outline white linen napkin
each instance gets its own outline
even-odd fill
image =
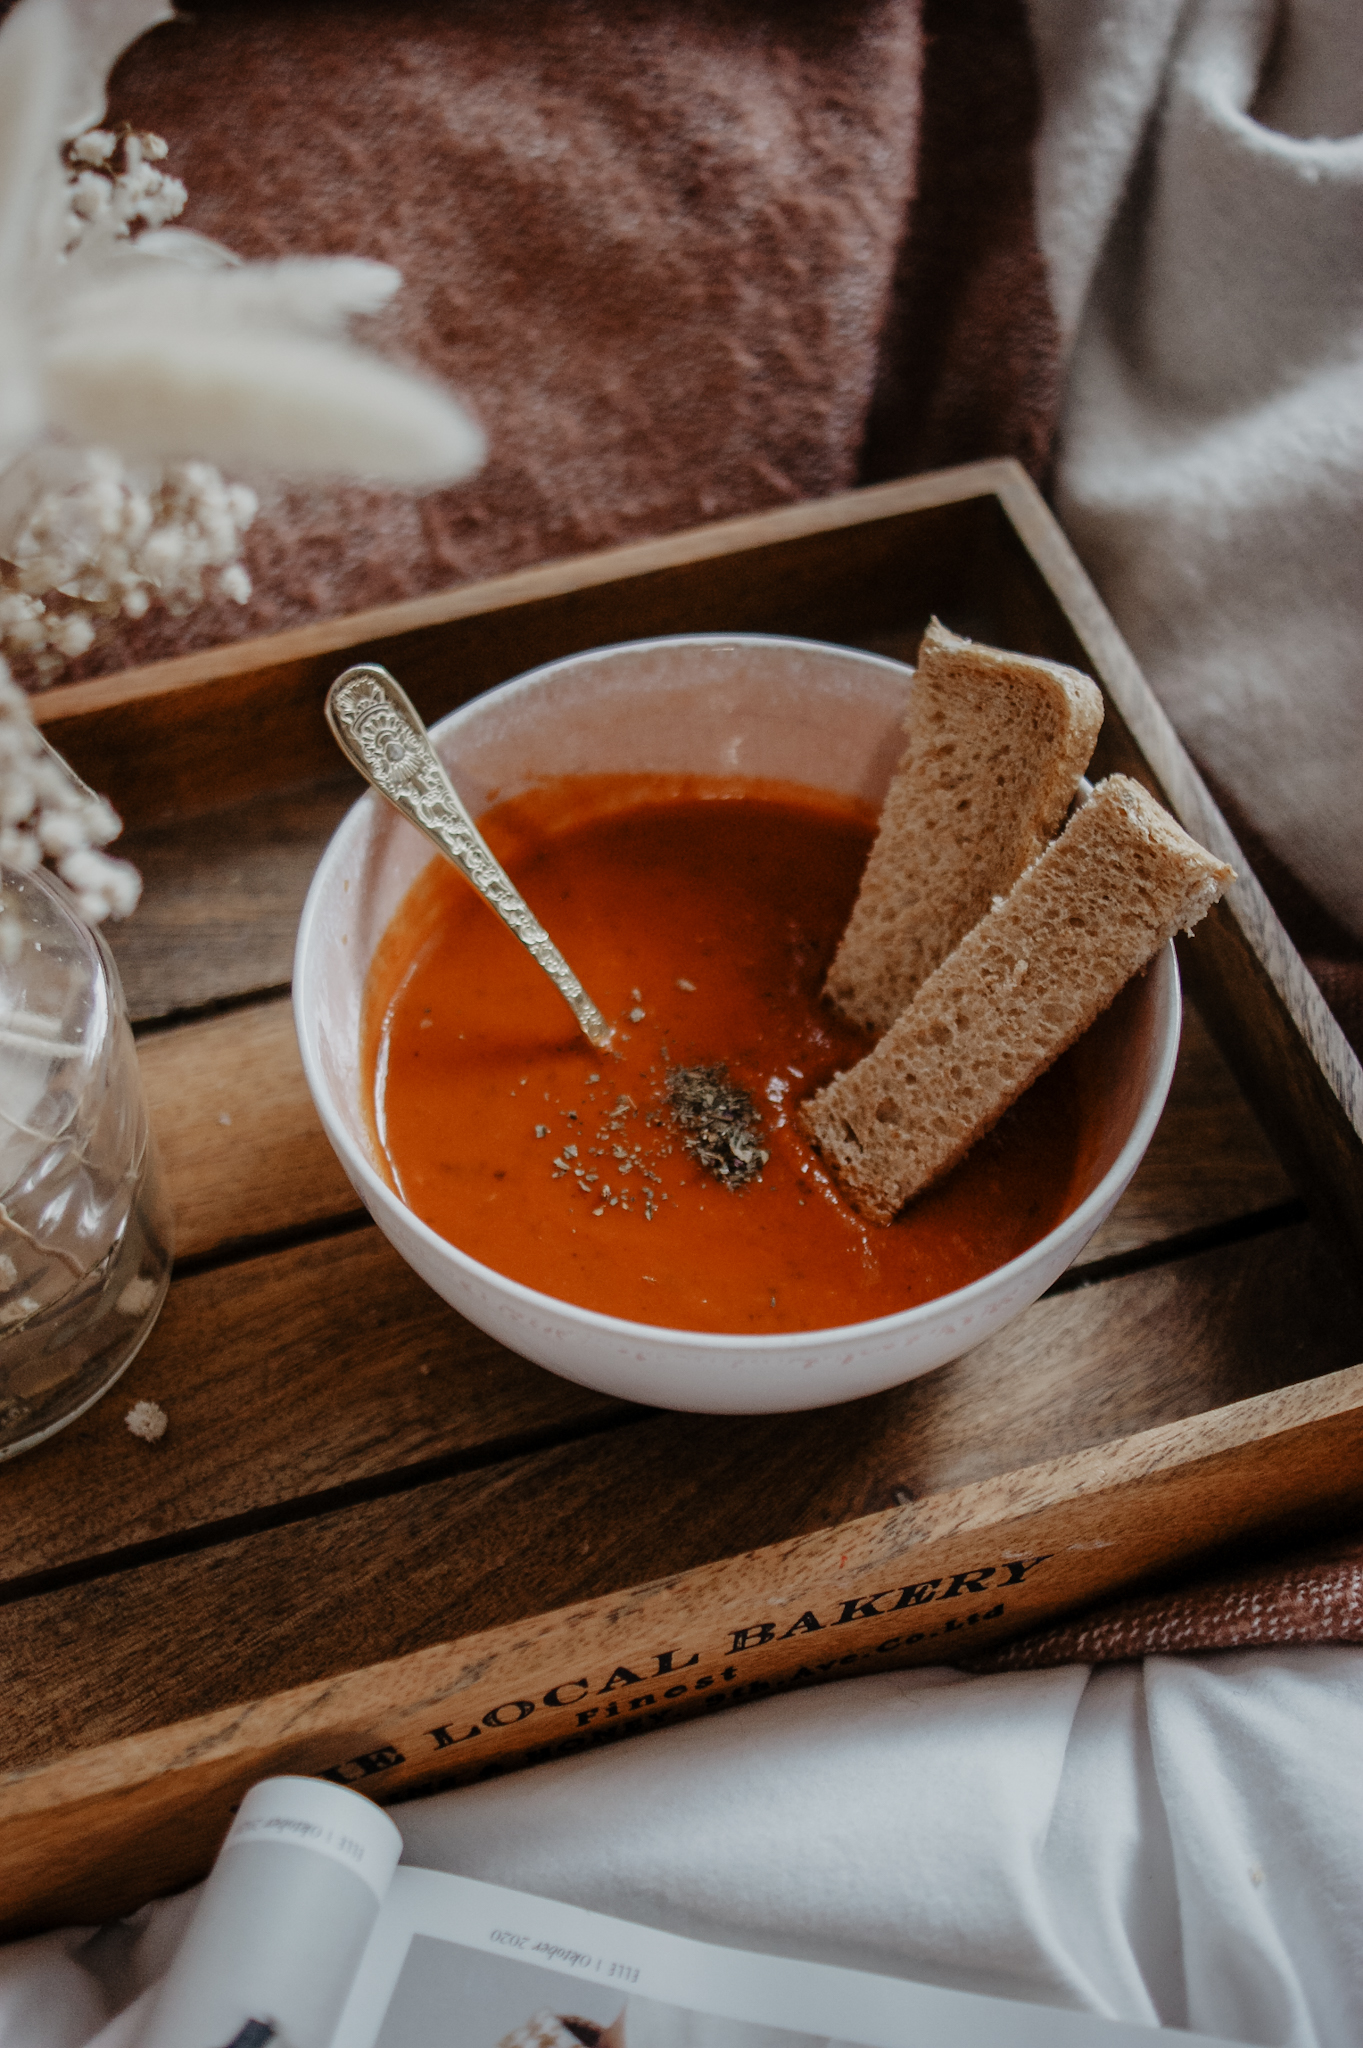
[[[974,1678],[947,1669],[881,1674],[769,1700],[613,1748],[394,1808],[410,1863],[460,1873],[709,1939],[1161,2025],[1192,2028],[1270,2048],[1357,2048],[1363,1990],[1363,1649],[1329,1645]],[[137,2033],[131,2002],[163,1970],[193,1898],[189,1893],[106,1931],[53,1934],[0,1951],[0,2048],[131,2048]]]

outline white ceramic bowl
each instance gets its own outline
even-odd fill
[[[575,1382],[640,1403],[701,1412],[754,1413],[812,1408],[871,1393],[932,1370],[985,1340],[1040,1296],[1072,1261],[1119,1199],[1150,1141],[1165,1100],[1179,1045],[1180,997],[1172,947],[1101,1019],[1087,1074],[1099,1111],[1089,1117],[1083,1197],[1065,1220],[1024,1254],[951,1295],[875,1320],[794,1335],[734,1336],[674,1330],[610,1317],[543,1295],[488,1268],[437,1235],[399,1200],[377,1167],[362,1101],[360,1038],[364,979],[377,942],[430,851],[426,841],[371,794],[349,812],[323,857],[307,897],[297,944],[293,1003],[306,1076],[325,1129],[358,1195],[399,1254],[450,1304],[512,1349]],[[472,814],[550,774],[641,770],[758,775],[880,801],[902,747],[901,722],[910,671],[890,660],[818,643],[739,634],[666,639],[599,649],[548,665],[477,698],[434,728],[438,749]]]

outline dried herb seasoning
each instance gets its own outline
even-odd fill
[[[758,1175],[770,1156],[758,1141],[762,1121],[751,1095],[730,1081],[724,1065],[671,1069],[666,1079],[666,1092],[674,1121],[682,1133],[684,1147],[704,1170],[726,1186],[741,1188]]]

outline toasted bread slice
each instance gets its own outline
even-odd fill
[[[951,1168],[1019,1095],[1089,1026],[1131,976],[1148,963],[1178,929],[1191,929],[1214,903],[1234,873],[1199,846],[1135,781],[1116,775],[1101,784],[1067,827],[936,971],[874,1049],[800,1109],[800,1120],[859,1209],[887,1223],[907,1200]]]
[[[933,620],[922,642],[905,721],[908,746],[891,784],[857,901],[827,979],[827,997],[850,1020],[878,1032],[887,1029],[943,959],[1038,855],[1059,827],[1093,751],[1103,714],[1101,693],[1086,676],[1056,663],[998,650],[960,638]]]

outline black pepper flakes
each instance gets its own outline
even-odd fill
[[[673,1118],[683,1135],[683,1145],[701,1167],[723,1185],[740,1189],[757,1176],[770,1157],[757,1141],[762,1123],[753,1099],[745,1090],[730,1082],[726,1067],[718,1066],[672,1069],[667,1076],[666,1091]]]

